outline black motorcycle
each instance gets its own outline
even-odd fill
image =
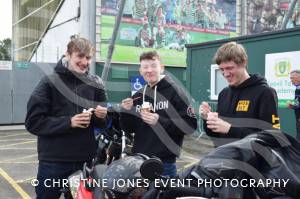
[[[171,199],[179,197],[196,196],[208,198],[222,198],[226,199],[231,198],[251,199],[256,198],[266,199],[271,198],[283,199],[300,198],[300,143],[292,137],[279,131],[265,131],[250,135],[240,140],[217,148],[206,156],[197,164],[185,170],[176,177],[179,182],[185,181],[186,185],[173,187],[168,180],[160,177],[161,182],[166,181],[162,186],[158,185],[144,195],[143,199]],[[157,178],[156,174],[146,173],[145,178],[149,178],[153,181]]]
[[[126,133],[121,130],[119,123],[119,114],[118,107],[108,106],[108,117],[109,119],[106,128],[102,129],[95,129],[94,131],[96,140],[98,145],[96,155],[93,160],[90,164],[85,163],[82,170],[76,172],[69,177],[69,187],[63,189],[62,192],[69,198],[79,199],[79,198],[83,199],[100,198],[98,197],[94,197],[95,192],[97,196],[97,187],[102,187],[96,183],[92,184],[92,181],[96,182],[100,179],[99,173],[102,173],[112,162],[117,160],[123,157],[127,154],[130,154],[134,137],[134,134]]]
[[[106,184],[97,188],[98,191],[97,198],[110,198],[127,199],[131,198],[156,199],[173,199],[181,197],[227,198],[238,198],[245,199],[260,198],[264,199],[267,198],[288,199],[300,197],[300,143],[292,137],[278,131],[265,131],[250,135],[240,140],[217,148],[207,155],[197,164],[185,170],[176,177],[172,179],[161,176],[162,170],[161,160],[154,158],[150,158],[142,154],[137,154],[115,161],[106,168],[100,167],[96,169],[96,178],[108,180]],[[117,181],[122,181],[127,180],[127,184],[116,184]],[[174,183],[178,182],[174,187]],[[210,183],[205,184],[206,181]]]

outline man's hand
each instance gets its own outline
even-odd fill
[[[212,117],[207,120],[207,128],[211,129],[212,131],[216,133],[227,134],[229,131],[231,127],[231,124],[217,117]]]
[[[153,113],[146,111],[141,111],[141,117],[144,122],[151,125],[155,125],[158,122],[159,116],[157,113]]]
[[[210,105],[206,102],[202,102],[199,108],[199,115],[200,115],[202,119],[207,120],[208,114],[212,110]]]
[[[291,102],[292,101],[287,101],[286,106],[287,108],[292,109],[293,105]]]
[[[96,116],[96,117],[101,118],[105,118],[107,114],[107,108],[105,107],[103,107],[99,105],[94,109],[94,112]]]
[[[79,114],[74,115],[71,119],[71,127],[74,128],[87,128],[89,126],[91,118],[92,113],[89,111],[84,112]]]
[[[125,109],[126,110],[131,110],[133,106],[133,99],[131,98],[125,98],[127,99],[123,99],[121,103],[121,107]]]

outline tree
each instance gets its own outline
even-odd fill
[[[11,39],[9,38],[5,38],[7,39],[3,39],[1,42],[0,40],[0,60],[11,60]]]

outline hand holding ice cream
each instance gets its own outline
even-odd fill
[[[140,112],[142,120],[146,123],[151,125],[155,125],[157,122],[159,118],[159,115],[158,114],[153,112],[153,108],[151,103],[149,102],[143,102],[142,106],[141,107],[141,112]]]
[[[77,114],[72,117],[71,120],[71,127],[74,128],[87,128],[89,126],[91,118],[92,112],[95,109],[91,108],[87,110],[85,109],[83,109],[82,113]]]
[[[210,106],[207,102],[202,102],[199,108],[199,115],[200,115],[202,119],[207,120],[208,114],[212,110]]]
[[[143,102],[142,106],[141,107],[141,112],[151,112],[152,107],[150,103],[151,102]]]
[[[216,118],[218,118],[218,113],[216,112],[209,112],[207,115],[207,120],[212,120]]]
[[[223,134],[227,134],[229,131],[231,127],[231,124],[218,117],[218,113],[216,112],[209,112],[207,115],[207,128],[211,129],[214,132]]]

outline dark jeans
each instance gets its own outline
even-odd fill
[[[84,162],[75,162],[71,163],[67,162],[68,163],[62,162],[50,162],[40,161],[39,163],[38,170],[37,179],[39,183],[35,188],[37,199],[56,199],[60,198],[61,192],[62,189],[67,187],[62,183],[68,181],[66,180],[63,181],[63,179],[68,179],[69,176],[78,170],[82,170]]]
[[[177,172],[176,163],[163,163],[163,166],[164,170],[162,175],[165,176],[172,177],[176,176]]]

